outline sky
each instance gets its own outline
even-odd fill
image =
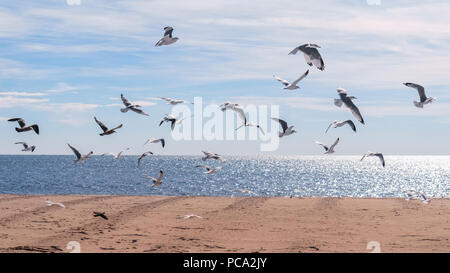
[[[28,154],[13,142],[22,141],[38,146],[33,154],[72,154],[66,143],[72,144],[84,154],[92,150],[96,154],[115,152],[131,147],[125,154],[139,154],[149,150],[162,155],[200,155],[202,150],[228,155],[318,155],[324,152],[314,139],[331,145],[338,136],[341,140],[335,150],[338,155],[356,155],[371,151],[394,155],[450,155],[450,147],[447,143],[450,132],[450,63],[449,59],[450,43],[450,1],[385,1],[381,0],[323,1],[234,1],[197,0],[185,1],[157,0],[153,1],[73,0],[18,1],[0,1],[0,154]],[[158,97],[167,97],[191,101],[200,97],[204,107],[229,101],[245,105],[279,106],[279,115],[297,130],[296,134],[281,138],[276,150],[261,152],[261,140],[174,140],[168,124],[158,125],[163,116],[174,109]],[[310,42],[318,44],[325,63],[325,71],[307,66],[302,54],[287,55],[294,47]],[[333,103],[338,86],[344,88],[352,95],[364,118],[365,125],[358,123],[347,109],[336,107]],[[436,101],[419,110],[412,103],[419,98],[416,90],[403,86],[403,82],[414,82],[424,86],[428,96],[437,97]],[[18,133],[14,130],[15,124],[6,119],[20,116],[29,124],[38,123],[41,131],[38,136],[32,132]],[[121,114],[121,92],[131,101],[140,104],[149,117],[130,112]],[[292,81],[308,69],[311,73],[299,83],[300,89],[285,91],[273,75]],[[170,46],[154,47],[155,43],[162,37],[164,26],[172,26],[178,41]],[[355,120],[357,134],[347,127],[332,129],[325,135],[325,129],[332,120]],[[110,127],[123,123],[123,127],[111,136],[99,136],[100,129],[94,121],[95,116]],[[166,138],[166,147],[144,143],[149,137]],[[267,121],[266,131],[280,130],[278,125]],[[241,128],[248,134],[257,128]]]

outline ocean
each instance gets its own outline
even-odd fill
[[[404,190],[418,190],[430,198],[450,197],[450,156],[385,156],[386,168],[382,167],[378,158],[366,158],[360,162],[361,156],[228,156],[223,163],[214,160],[202,161],[200,156],[148,156],[141,160],[141,168],[137,166],[137,156],[123,156],[117,160],[110,156],[93,156],[84,162],[73,164],[74,155],[0,155],[0,194],[76,194],[141,195],[212,196],[247,196],[256,195],[260,196],[343,197],[404,197]],[[157,177],[160,169],[164,174],[162,185],[155,187],[144,175]],[[224,167],[213,175],[205,174],[205,168],[194,168],[200,164],[206,164],[212,167],[219,166]]]

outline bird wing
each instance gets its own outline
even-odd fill
[[[81,155],[79,151],[68,143],[67,144],[72,150],[78,159],[82,158],[81,157]]]
[[[355,133],[356,131],[356,127],[353,121],[351,120],[348,120],[344,121],[344,124],[348,124],[352,129]]]
[[[129,102],[127,99],[122,95],[124,94],[121,94],[121,98],[123,102],[123,104],[127,107],[131,106],[130,100]]]
[[[145,175],[147,178],[153,182],[156,182],[158,180],[156,178],[146,175]]]
[[[331,150],[335,148],[334,147],[338,144],[339,140],[339,138],[337,138],[335,142],[332,144],[330,148]]]
[[[287,86],[290,84],[289,82],[274,75],[273,76],[273,77],[284,85]]]
[[[174,129],[176,123],[176,119],[171,119],[171,130],[175,130]]]
[[[382,164],[383,167],[385,167],[385,162],[384,157],[382,153],[377,153],[373,155],[376,156],[380,159],[380,160]]]
[[[309,71],[308,69],[304,74],[303,74],[297,79],[291,84],[294,85],[295,85],[304,78],[308,75]]]
[[[99,125],[104,132],[108,131],[108,128],[100,121],[95,117],[94,118],[95,122]]]
[[[284,132],[288,129],[288,125],[286,121],[276,118],[272,118],[272,120],[279,122],[282,128],[283,132]]]
[[[163,172],[164,171],[160,170],[159,175],[156,182],[159,184],[161,181],[163,177]]]
[[[288,55],[294,55],[299,51],[299,47],[295,47],[291,52],[290,51]]]
[[[165,32],[164,31],[164,36],[167,36],[168,35],[171,39],[172,37],[173,28],[168,26],[169,27],[166,27],[164,28]]]
[[[142,110],[138,108],[134,107],[131,107],[130,110],[131,110],[139,114],[145,115],[148,116],[150,116]]]
[[[261,126],[257,125],[257,128],[260,130],[263,135],[265,135],[265,133]]]
[[[344,101],[343,99],[344,104],[350,109],[354,117],[363,124],[364,124],[364,121],[362,116],[359,110],[356,106],[352,101],[351,99],[347,98]]]
[[[26,150],[28,147],[27,143],[23,142],[17,142],[14,144],[22,144]]]
[[[333,122],[329,124],[328,128],[326,129],[325,133],[327,133],[327,132],[332,125],[336,123],[333,121]]]
[[[165,140],[161,138],[160,140],[163,148],[165,147]]]
[[[239,106],[235,106],[231,108],[233,111],[237,112],[239,117],[240,117],[244,124],[244,125],[247,124],[246,119],[246,118],[243,108],[242,108]]]
[[[315,143],[322,146],[325,150],[326,151],[330,150],[329,149],[328,146],[320,142],[316,141],[315,142]]]
[[[12,122],[17,121],[20,127],[22,128],[26,125],[25,121],[21,118],[12,118],[7,120]]]
[[[403,84],[409,87],[413,88],[417,90],[419,94],[420,100],[422,102],[426,101],[427,97],[426,98],[424,87],[420,85],[413,83],[405,83]]]
[[[117,129],[122,128],[123,124],[121,124],[116,127],[110,130],[113,131]]]

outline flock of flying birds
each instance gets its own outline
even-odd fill
[[[321,47],[316,44],[306,43],[295,48],[287,55],[293,55],[302,52],[306,61],[309,66],[315,66],[319,71],[324,71],[325,67],[323,59],[318,50]],[[353,101],[356,97],[348,95],[346,90],[338,87],[337,91],[339,98],[334,99],[334,104],[338,107],[346,106],[360,123],[365,124],[362,115],[360,111]],[[264,130],[258,124],[250,123],[247,120],[244,109],[241,105],[227,101],[218,107],[223,111],[231,110],[236,112],[242,123],[236,130],[245,127],[256,127],[264,135]],[[436,98],[426,96],[424,87],[418,84],[408,82],[403,85],[416,89],[419,95],[420,101],[413,101],[414,106],[422,108],[427,104],[436,100]],[[123,113],[130,111],[146,116],[150,116],[142,110],[140,105],[132,103],[121,93],[121,99],[125,107],[119,110]],[[18,132],[22,132],[33,131],[39,135],[39,127],[37,124],[27,125],[23,118],[12,118],[7,121],[14,122],[18,122],[19,126],[14,129]],[[164,35],[154,46],[170,45],[178,41],[179,37],[172,37],[173,29],[170,25],[164,28]],[[309,69],[298,78],[291,82],[285,80],[273,75],[273,77],[284,85],[283,89],[290,90],[299,89],[298,83],[309,75]],[[292,125],[289,127],[287,122],[281,119],[275,118],[271,118],[280,124],[282,131],[277,135],[281,138],[296,133]],[[103,132],[98,135],[102,136],[106,136],[114,133],[124,125],[122,124],[112,128],[108,127],[94,116],[94,120],[99,126]],[[159,123],[160,127],[164,122],[169,123],[172,131],[177,124],[181,124],[187,117],[179,118],[167,114]],[[336,120],[331,122],[325,132],[326,134],[330,128],[337,128],[347,125],[356,133],[356,128],[355,123],[350,119],[340,122]],[[68,147],[72,150],[76,157],[74,163],[85,161],[93,154],[93,151],[83,155],[73,146],[68,143]],[[415,197],[426,203],[430,202],[422,193],[415,191],[405,191],[408,200]],[[226,161],[220,155],[206,151],[202,151],[204,155],[202,161],[213,159],[221,162]],[[324,148],[326,154],[331,154],[335,152],[335,148],[339,141],[338,137],[335,142],[329,146],[318,141],[314,142]],[[359,160],[361,161],[367,157],[378,157],[383,167],[385,167],[385,161],[382,153],[369,151]],[[161,169],[157,178],[145,175],[155,186],[161,185],[164,173]],[[205,169],[205,174],[213,174],[223,168],[219,166],[213,168],[207,165],[197,165],[196,167]],[[170,98],[160,97],[160,99],[167,101],[167,104],[172,105],[189,102]],[[150,138],[143,144],[152,143],[161,143],[162,147],[165,148],[165,141],[162,137],[161,139]],[[34,145],[30,146],[24,142],[14,143],[23,145],[22,151],[28,151],[33,152],[36,148]],[[153,155],[153,152],[147,151],[140,155],[137,162],[139,168],[143,158],[149,155]],[[112,155],[115,159],[119,159],[124,151],[120,151],[118,154],[110,153],[102,154],[105,155]],[[99,216],[105,219],[107,219],[104,213],[94,212],[95,217]],[[55,203],[47,201],[48,205],[58,205],[64,207],[61,203]],[[243,193],[249,190],[242,190]]]

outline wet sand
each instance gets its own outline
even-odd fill
[[[223,197],[145,196],[121,196],[61,195],[53,196],[31,195],[23,196],[2,194],[0,198],[0,252],[70,252],[66,247],[70,241],[79,242],[80,252],[165,252],[194,252],[198,253],[217,252],[261,252],[265,253],[292,252],[371,252],[367,248],[368,241],[379,241],[381,252],[450,252],[450,199],[433,199],[429,205],[416,200],[407,200],[400,198],[375,199],[345,198]],[[66,208],[46,205],[46,199],[56,202],[63,202]],[[93,217],[93,211],[105,212],[109,219],[105,220],[99,217]],[[196,214],[203,218],[183,219],[186,214]]]

